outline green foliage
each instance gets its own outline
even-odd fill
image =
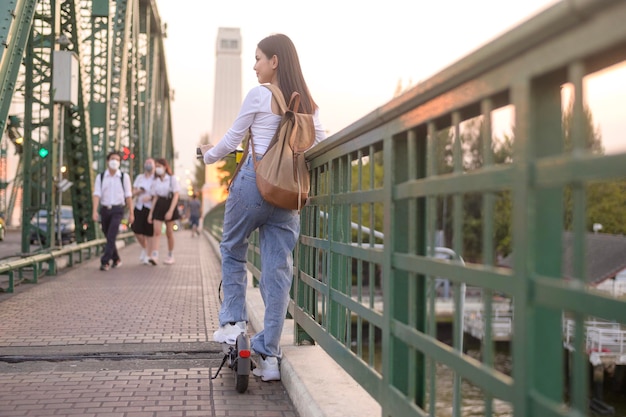
[[[594,128],[593,117],[590,109],[584,105],[583,112],[585,118],[583,122],[583,135],[585,143],[585,148],[595,154],[600,154],[604,153],[600,131]],[[571,151],[573,148],[572,132],[573,116],[573,103],[571,103],[568,109],[563,114],[562,124],[564,133],[564,146],[566,151]]]
[[[603,224],[602,232],[610,234],[626,234],[626,195],[626,179],[618,179],[610,181],[602,181],[586,183],[584,187],[586,202],[586,229],[591,232],[595,223]],[[584,111],[585,120],[583,127],[584,142],[585,149],[595,154],[604,154],[600,130],[594,128],[592,112],[585,106]],[[564,227],[567,231],[572,229],[574,203],[572,193],[572,186],[564,188]],[[570,152],[573,148],[571,129],[573,123],[572,116],[572,106],[563,115],[563,125],[565,136],[565,150]]]
[[[234,154],[230,154],[223,158],[223,163],[218,167],[218,171],[221,173],[220,178],[220,185],[227,187],[230,182],[237,167],[237,163],[236,158]],[[247,133],[244,138],[241,145],[244,150],[247,143],[249,137],[249,133]]]
[[[513,241],[512,236],[512,196],[510,191],[504,191],[496,194],[496,198],[494,216],[495,252],[503,257],[509,254],[512,250],[512,245]]]
[[[373,169],[373,177],[370,163],[372,159],[367,157],[360,161],[354,161],[351,167],[351,191],[380,189],[383,185],[384,175],[384,168],[382,162],[382,155],[375,155]],[[351,215],[352,221],[363,226],[379,232],[383,232],[383,221],[384,213],[381,204],[368,204],[370,203],[351,207]],[[365,243],[383,243],[377,240],[371,241],[370,238],[373,237],[366,233],[362,233],[361,241]],[[352,237],[353,241],[357,241],[358,237],[358,230],[352,230]]]
[[[626,180],[614,180],[612,181],[593,182],[585,185],[586,207],[586,228],[589,232],[593,230],[593,224],[598,223],[602,225],[602,233],[615,234],[626,234],[626,203]],[[571,187],[566,187],[564,193],[564,203],[565,207],[564,226],[565,230],[572,230],[573,222],[573,199]]]
[[[587,213],[587,230],[593,230],[593,224],[598,223],[602,224],[604,233],[618,234],[622,234],[626,235],[626,180],[621,180],[617,181],[613,181],[588,184],[587,191],[588,208]]]
[[[219,166],[219,170],[222,174],[220,177],[220,185],[227,187],[231,180],[235,170],[237,166],[236,160],[234,155],[228,155],[223,159],[223,163]]]
[[[196,192],[202,189],[206,181],[206,165],[203,160],[200,159],[195,161],[194,180],[194,185]],[[209,134],[203,134],[200,139],[200,144],[209,144]]]

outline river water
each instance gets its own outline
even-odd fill
[[[429,414],[439,417],[451,417],[454,415],[452,410],[453,396],[453,380],[454,376],[451,369],[441,364],[437,364],[436,369],[436,392],[435,413]],[[476,386],[467,381],[463,380],[461,383],[461,416],[466,417],[481,417],[485,416],[485,394]],[[510,403],[496,399],[494,399],[491,404],[492,416],[497,417],[513,417],[513,409]],[[496,352],[494,359],[499,370],[506,369],[510,370],[511,366],[511,361],[508,352]],[[478,358],[478,351],[468,350],[467,355]],[[429,399],[427,396],[425,404],[429,405]]]
[[[454,415],[452,410],[453,398],[453,386],[454,376],[451,369],[441,364],[437,364],[435,385],[436,395],[434,414],[428,410],[430,402],[429,397],[429,382],[427,377],[427,385],[426,410],[431,416],[442,417],[450,417]],[[461,417],[484,417],[486,412],[485,393],[472,383],[464,380],[461,384]],[[604,401],[615,409],[614,417],[626,417],[626,392],[622,384],[619,392],[612,389],[612,377],[605,378]],[[512,362],[508,343],[497,343],[494,358],[495,368],[510,376],[512,368]],[[497,399],[492,399],[490,417],[514,417],[513,407],[510,403]],[[466,351],[467,355],[479,360],[480,351],[471,347]],[[380,364],[379,349],[377,349],[375,364]],[[598,415],[589,412],[588,416],[594,416]],[[367,352],[364,352],[364,357],[367,357]]]

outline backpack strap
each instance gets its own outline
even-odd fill
[[[280,111],[280,117],[284,116],[287,111],[292,110],[291,106],[294,99],[294,95],[298,96],[297,102],[297,106],[299,106],[299,95],[296,91],[292,94],[292,98],[288,108],[285,101],[284,96],[282,92],[278,86],[271,84],[262,84],[263,87],[269,89],[272,94],[273,99],[279,107]],[[249,134],[250,132],[249,144],[250,142],[253,157],[253,161],[256,168],[257,163],[256,154],[254,150],[254,146],[253,142],[252,133],[250,129]],[[272,140],[273,143],[276,138],[276,134]],[[280,129],[280,124],[277,131],[277,133]],[[247,150],[247,143],[246,148]],[[245,152],[244,155],[245,158]]]
[[[288,106],[285,100],[282,92],[278,86],[271,84],[263,84],[263,86],[269,89],[272,93],[274,99],[278,105],[281,111],[281,115],[283,115],[289,110],[295,113],[299,110],[301,97],[299,93],[295,91],[292,93]]]
[[[270,90],[273,99],[279,107],[281,118],[289,110],[295,111],[299,107],[300,99],[300,95],[296,92],[293,93],[288,107],[285,101],[283,93],[278,86],[271,84],[262,84],[262,86]],[[242,159],[236,168],[231,178],[229,188],[241,168],[249,151],[251,150],[255,169],[257,164],[256,154],[254,150],[253,138],[251,130],[249,128],[248,134],[249,138],[245,146]],[[280,124],[277,130],[277,133],[280,128]],[[295,104],[295,108],[291,106]],[[274,138],[272,142],[276,139]]]
[[[265,87],[271,91],[273,99],[278,105],[281,112],[281,116],[285,114],[288,108],[286,103],[282,92],[278,86],[271,84],[261,84]]]
[[[123,190],[125,193],[124,178],[124,172],[120,171],[121,173],[121,178],[120,178]],[[104,176],[105,172],[106,171],[104,171],[100,173],[101,187],[102,185]]]
[[[234,181],[235,178],[241,169],[241,168],[244,163],[250,149],[250,146],[252,142],[252,136],[251,129],[249,129],[248,132],[248,139],[246,142],[243,152],[242,158],[239,163],[238,163],[234,172],[233,173],[229,182],[228,189],[230,189],[230,187]],[[254,156],[254,151],[253,154]]]

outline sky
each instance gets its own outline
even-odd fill
[[[215,60],[215,43],[219,27],[240,27],[242,38],[242,91],[244,95],[258,83],[253,69],[256,44],[271,33],[284,33],[292,39],[298,51],[304,75],[310,90],[320,109],[320,119],[330,136],[391,100],[399,83],[404,86],[413,85],[426,80],[470,53],[553,4],[557,0],[436,0],[387,0],[383,2],[363,1],[319,0],[312,2],[298,2],[282,0],[251,1],[247,0],[156,0],[161,20],[168,25],[165,49],[170,85],[174,92],[172,107],[174,142],[179,155],[174,167],[180,176],[182,170],[193,170],[195,149],[202,135],[211,133]],[[608,99],[621,101],[621,109],[626,108],[624,94]],[[624,70],[620,79],[626,79]]]

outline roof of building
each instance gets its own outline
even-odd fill
[[[597,285],[606,280],[615,277],[618,273],[626,268],[626,236],[597,233],[588,233],[586,236],[586,282],[592,285]],[[574,233],[567,231],[563,233],[563,249],[562,272],[563,278],[568,279],[573,279],[573,262],[574,256],[573,251]],[[511,253],[500,262],[499,266],[511,268],[513,264],[513,253]]]

